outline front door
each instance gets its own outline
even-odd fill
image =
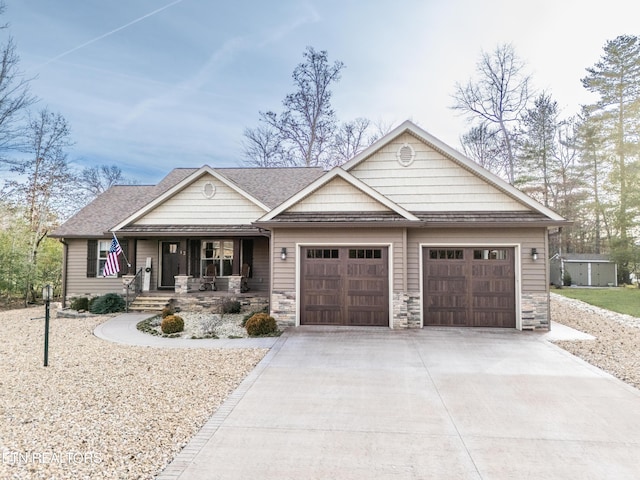
[[[161,271],[160,288],[175,288],[175,276],[179,274],[179,256],[180,242],[161,242],[162,262]]]

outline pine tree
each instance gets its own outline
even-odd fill
[[[619,197],[619,204],[616,225],[620,239],[626,239],[632,223],[632,205],[630,205],[630,187],[633,183],[630,173],[630,163],[637,161],[638,151],[638,125],[640,121],[640,42],[638,37],[625,35],[607,42],[601,60],[592,67],[587,69],[588,75],[581,80],[585,88],[599,95],[598,102],[586,108],[601,123],[608,150],[615,156],[613,179],[616,183]]]

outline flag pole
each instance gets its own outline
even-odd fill
[[[122,254],[127,264],[128,268],[132,267],[131,266],[131,265],[124,251],[124,250],[120,249],[122,250]],[[120,245],[116,235],[115,232],[112,232],[114,238],[118,244],[119,245]]]

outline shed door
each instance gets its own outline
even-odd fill
[[[301,252],[301,313],[300,324],[307,325],[370,326],[389,326],[389,308],[388,252],[386,247],[302,247]]]
[[[453,248],[428,248],[423,250],[423,283],[424,287],[423,324],[427,326],[462,326],[515,328],[515,283],[514,248],[475,247]]]

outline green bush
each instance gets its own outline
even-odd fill
[[[572,278],[570,274],[567,272],[565,272],[563,278],[563,282],[564,286],[571,286],[572,282]]]
[[[277,332],[277,325],[275,319],[266,313],[257,313],[247,320],[245,327],[249,336],[271,335]]]
[[[180,332],[184,330],[184,321],[180,316],[176,315],[170,315],[162,319],[161,325],[161,329],[164,334],[171,334]]]
[[[105,314],[119,312],[125,310],[125,300],[119,295],[114,293],[110,293],[103,296],[98,297],[92,302],[90,302],[90,312],[96,314]]]
[[[240,313],[241,309],[241,305],[239,301],[235,300],[226,300],[222,303],[221,308],[221,313],[224,314],[235,314]]]
[[[85,311],[89,310],[89,299],[86,297],[81,297],[77,298],[73,298],[70,303],[70,307],[72,310],[81,311]]]

